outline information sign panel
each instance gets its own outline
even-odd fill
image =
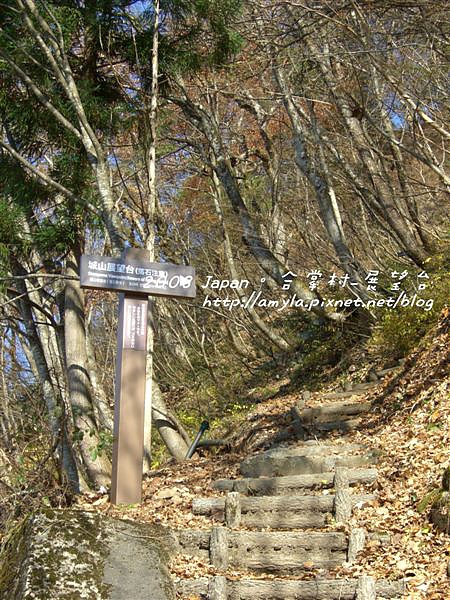
[[[176,265],[169,263],[153,263],[125,257],[121,258],[90,255],[82,255],[81,259],[80,278],[81,288],[104,289],[122,292],[130,292],[147,295],[194,298],[196,294],[195,281],[195,271],[193,267]]]

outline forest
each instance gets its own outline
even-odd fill
[[[0,526],[38,505],[65,506],[79,493],[110,487],[117,320],[117,293],[80,288],[81,255],[119,256],[128,247],[147,249],[152,262],[194,266],[196,273],[196,300],[152,299],[149,305],[145,474],[170,459],[182,462],[203,418],[209,420],[212,438],[227,438],[249,409],[249,391],[266,366],[299,385],[339,362],[349,348],[375,343],[392,359],[401,359],[418,343],[448,303],[449,215],[448,4],[442,0],[133,0],[4,0],[0,9]]]

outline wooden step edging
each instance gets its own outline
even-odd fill
[[[352,503],[349,484],[348,470],[344,467],[336,466],[334,476],[334,482],[333,484],[335,489],[334,504],[334,513],[337,524],[343,524],[347,523],[351,516],[352,510]]]
[[[376,373],[378,377],[383,378],[387,375],[397,372],[401,369],[403,365],[399,363],[399,365],[392,367],[380,370],[377,370]]]
[[[300,439],[307,439],[313,432],[320,433],[331,431],[349,432],[358,428],[362,422],[360,415],[369,411],[371,407],[371,402],[336,402],[315,407],[305,408],[303,399],[291,409],[294,430]]]
[[[209,516],[225,522],[226,526],[231,528],[241,526],[256,526],[277,528],[324,527],[327,523],[327,515],[332,515],[336,518],[336,511],[341,506],[334,495],[310,496],[291,495],[281,496],[244,496],[236,492],[228,492],[227,497],[215,498],[195,498],[192,503],[192,514]],[[349,495],[348,502],[351,510],[375,499],[376,495]]]
[[[311,563],[317,567],[329,569],[339,565],[346,561],[348,545],[344,534],[334,532],[315,534],[310,532],[298,535],[294,532],[279,534],[272,532],[235,532],[223,527],[214,527],[211,532],[210,563],[217,568],[225,569],[229,566],[235,568],[243,568],[259,572],[290,572],[309,568]]]
[[[177,591],[184,599],[194,595],[206,597],[210,600],[268,600],[289,600],[294,599],[317,600],[371,600],[376,597],[391,598],[397,598],[405,594],[405,582],[401,580],[395,581],[379,580],[363,575],[356,579],[327,579],[317,578],[309,581],[286,579],[278,580],[250,579],[232,580],[220,575],[211,578],[205,577],[192,580],[183,579],[176,581]],[[375,586],[375,596],[366,595],[372,593]]]
[[[348,536],[341,532],[312,532],[236,531],[219,525],[209,530],[179,530],[173,532],[178,543],[178,552],[199,557],[218,568],[225,569],[229,566],[238,567],[250,567],[254,556],[266,564],[253,566],[258,570],[265,568],[269,570],[283,570],[283,556],[292,569],[302,569],[305,562],[320,562],[322,557],[326,563],[333,562],[334,566],[338,564],[353,564],[367,541],[375,541],[386,547],[390,544],[390,535],[381,533],[369,533],[363,528],[352,528]],[[275,556],[275,562],[270,562],[270,555]]]
[[[212,565],[220,569],[233,568],[247,568],[254,571],[285,572],[303,570],[311,563],[318,567],[327,568],[332,568],[346,562],[347,558],[348,542],[346,534],[339,532],[294,532],[238,531],[229,529],[225,527],[213,527],[211,531],[203,531],[183,530],[176,532],[181,552],[200,557],[204,560],[209,560]]]
[[[228,492],[227,496],[214,498],[194,498],[192,505],[192,513],[199,515],[208,515],[226,512],[226,505],[239,502],[240,506],[240,510],[242,514],[253,511],[259,512],[264,511],[284,510],[289,511],[301,510],[305,511],[326,512],[332,512],[335,505],[335,495],[330,494],[324,495],[292,495],[270,496],[249,496],[243,495],[238,492]],[[352,508],[363,502],[369,502],[377,497],[373,494],[362,494],[360,495],[350,495]]]

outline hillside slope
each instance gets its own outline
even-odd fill
[[[390,534],[390,545],[382,545],[376,539],[368,543],[356,566],[331,570],[326,576],[337,577],[357,576],[361,572],[378,578],[407,580],[407,597],[412,599],[427,598],[449,598],[448,564],[450,559],[450,537],[429,523],[428,508],[419,513],[418,506],[429,490],[439,486],[444,468],[449,465],[450,455],[449,341],[450,311],[444,310],[438,323],[406,358],[401,368],[366,392],[362,400],[372,402],[372,408],[355,431],[346,434],[346,439],[358,443],[367,443],[381,450],[378,466],[379,478],[376,484],[377,499],[354,513],[347,527],[359,527]],[[216,478],[237,478],[240,461],[255,451],[281,444],[288,447],[297,443],[290,410],[303,394],[301,389],[293,393],[284,393],[282,387],[279,393],[257,405],[233,435],[232,448],[208,457],[196,457],[187,465],[169,465],[152,474],[145,483],[144,503],[138,507],[112,507],[105,496],[85,496],[80,502],[83,506],[125,518],[166,524],[177,529],[208,529],[214,523],[211,518],[192,514],[192,501],[195,496],[217,496],[221,494],[210,485]],[[172,565],[173,575],[185,578],[216,574],[217,570],[198,558],[179,556]],[[324,391],[336,389],[337,383],[332,381],[319,392],[308,393],[306,406],[314,406]],[[308,579],[322,573],[312,568],[300,577]],[[233,571],[225,573],[228,577],[236,578],[245,574]],[[339,433],[330,433],[329,439],[339,438]]]

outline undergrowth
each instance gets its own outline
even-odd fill
[[[450,274],[450,253],[448,249],[446,251],[431,258],[426,261],[426,270],[430,277],[429,282],[425,290],[421,291],[415,286],[410,284],[405,290],[406,294],[411,298],[415,294],[424,300],[425,306],[432,306],[428,309],[423,307],[411,306],[380,310],[376,314],[377,319],[369,345],[380,354],[396,358],[403,357],[417,345],[426,333],[436,322],[440,313],[449,302]]]

